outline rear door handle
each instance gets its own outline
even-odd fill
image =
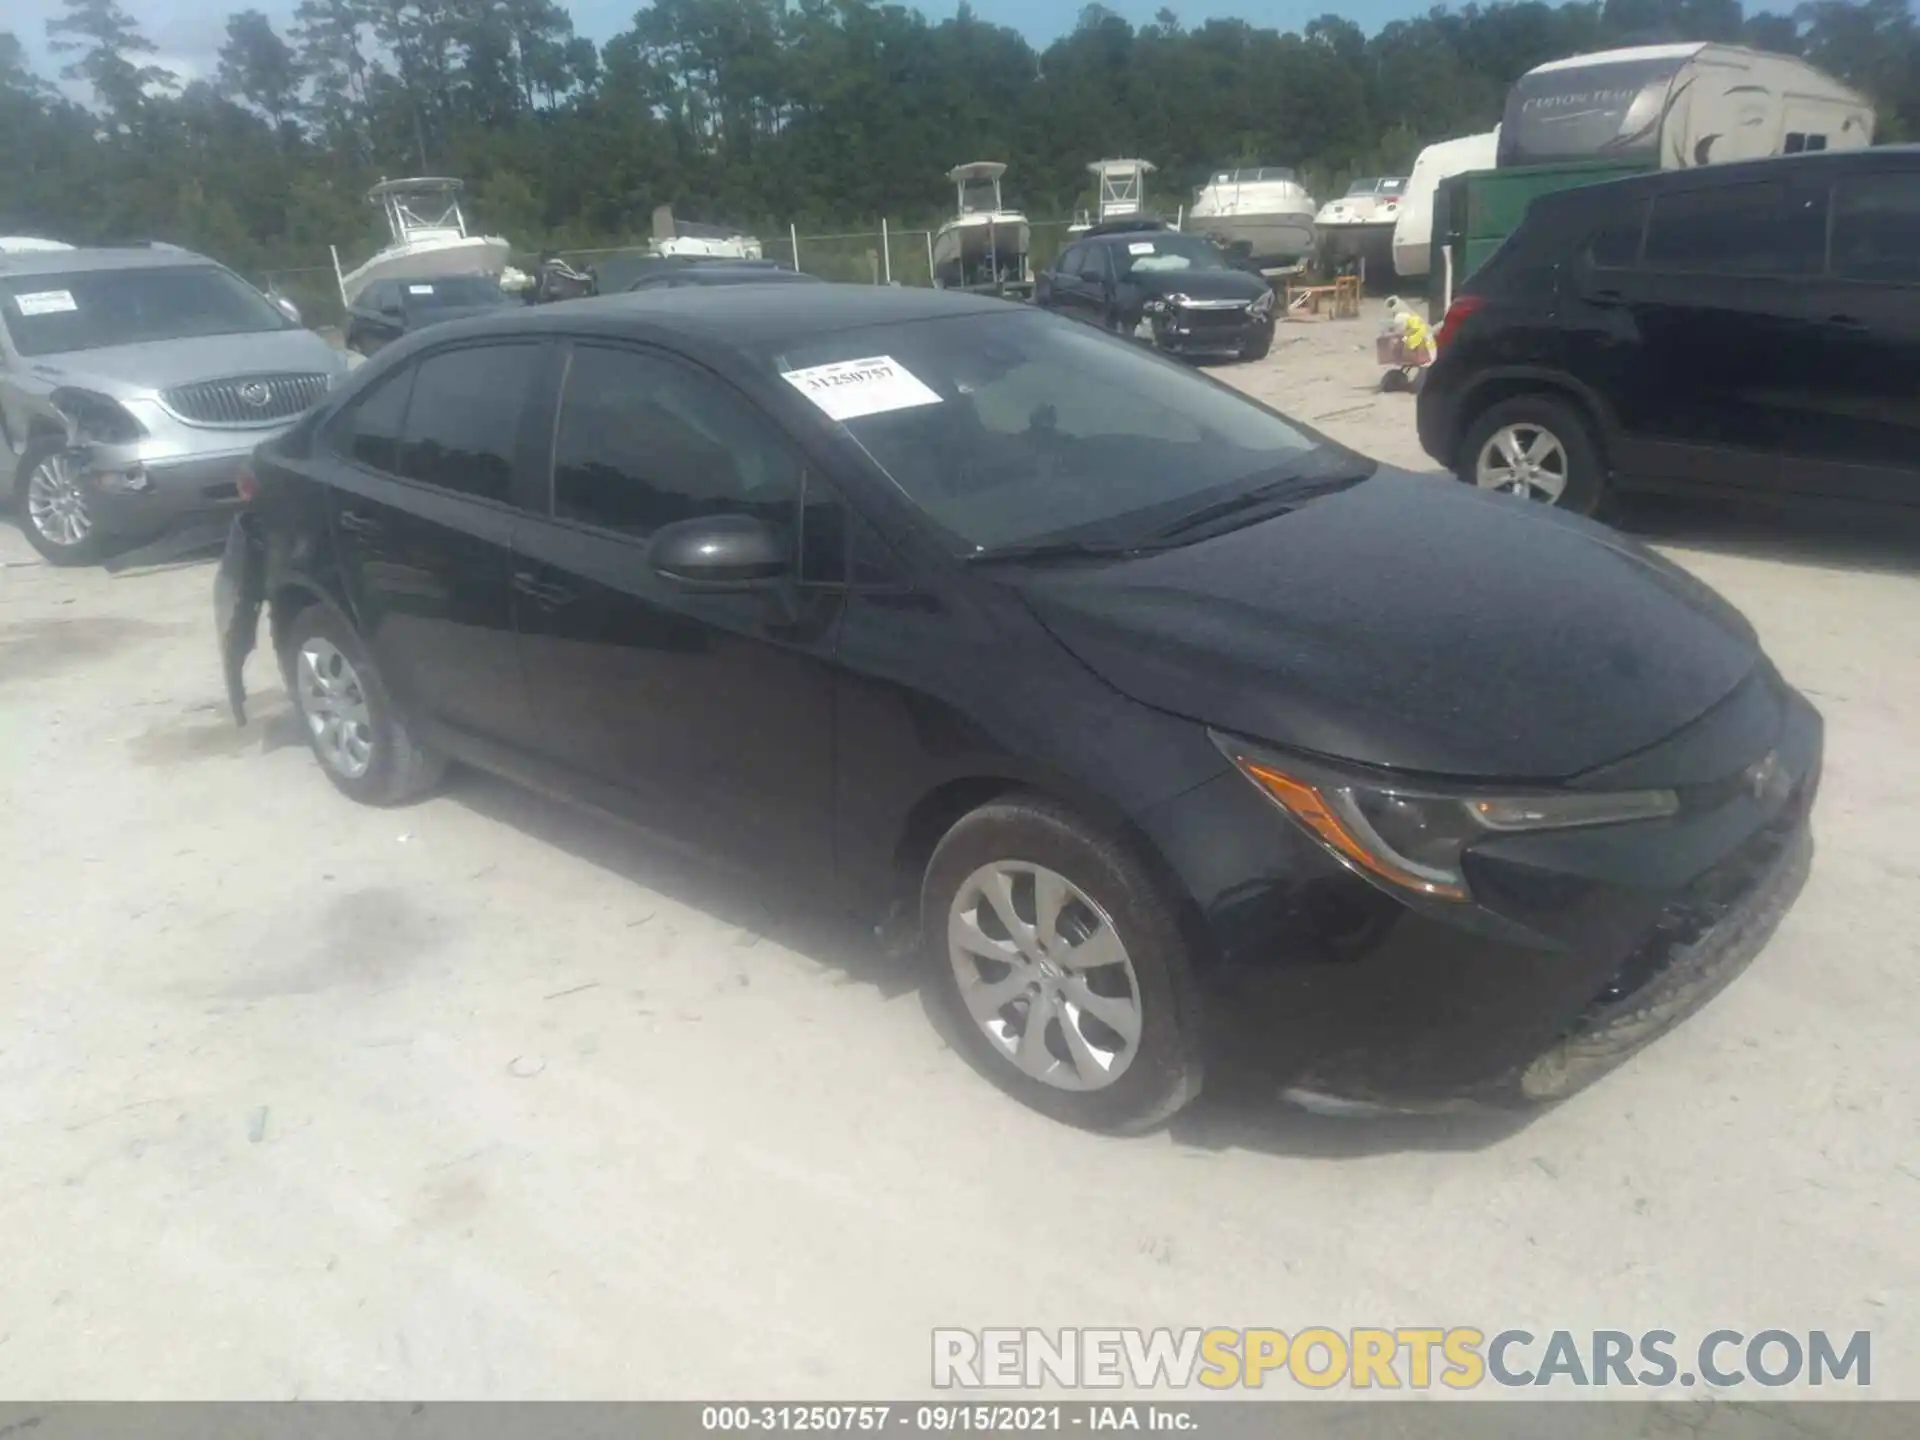
[[[337,517],[340,528],[351,533],[366,536],[378,535],[382,528],[379,521],[351,510],[343,510]]]
[[[532,572],[518,571],[512,577],[513,588],[549,608],[557,608],[570,603],[578,597],[574,591],[566,587],[542,582]]]
[[[1625,296],[1620,290],[1608,288],[1589,292],[1585,297],[1588,303],[1603,308],[1616,307],[1625,303]]]
[[[1856,317],[1842,314],[1829,316],[1825,322],[1829,327],[1849,332],[1866,332],[1869,328],[1866,322]]]

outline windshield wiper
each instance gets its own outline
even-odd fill
[[[1368,468],[1344,468],[1323,473],[1297,472],[1207,504],[1179,516],[1152,532],[1147,542],[1161,544],[1191,533],[1217,521],[1237,516],[1251,510],[1276,507],[1276,514],[1323,495],[1347,488],[1373,472]]]

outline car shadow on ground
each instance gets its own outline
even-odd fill
[[[917,989],[918,978],[911,963],[889,955],[872,929],[852,916],[822,907],[818,900],[794,886],[687,852],[670,841],[621,818],[554,798],[504,779],[461,766],[449,773],[445,794],[464,807],[749,935],[768,940],[878,990],[883,998],[893,999]]]
[[[807,960],[870,986],[886,1001],[917,993],[934,1041],[954,1049],[951,1022],[922,983],[918,959],[899,942],[884,943],[867,922],[822,906],[817,897],[762,875],[744,872],[684,852],[669,841],[619,818],[562,801],[481,772],[460,768],[450,773],[445,794],[462,806],[719,922],[783,946]],[[1249,1150],[1278,1155],[1332,1159],[1408,1150],[1452,1151],[1476,1149],[1499,1142],[1525,1125],[1533,1113],[1482,1112],[1376,1117],[1332,1117],[1313,1114],[1281,1100],[1276,1086],[1229,1068],[1211,1075],[1201,1098],[1169,1127],[1176,1145],[1197,1151]],[[979,1072],[963,1049],[957,1058]]]
[[[1839,515],[1798,508],[1787,509],[1765,502],[1715,502],[1648,496],[1619,500],[1609,520],[1620,530],[1646,543],[1811,568],[1908,575],[1920,573],[1920,517]]]

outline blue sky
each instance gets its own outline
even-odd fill
[[[261,8],[283,29],[297,0],[290,0],[120,0],[160,49],[160,60],[189,78],[211,78],[227,15],[240,8]],[[1320,13],[1344,14],[1370,33],[1388,21],[1424,12],[1429,6],[1419,0],[1239,0],[1218,0],[1214,3],[1167,5],[1190,27],[1214,17],[1239,17],[1261,26],[1296,31]],[[1043,46],[1072,27],[1084,0],[975,0],[974,9],[982,19],[1020,29],[1036,46]],[[45,20],[61,10],[59,0],[7,0],[0,26],[17,34],[43,74],[52,77],[60,61],[45,49]],[[578,30],[599,42],[630,26],[636,0],[578,0],[568,6]],[[1108,7],[1137,23],[1147,22],[1161,6],[1154,0],[1108,0]],[[954,0],[919,7],[936,20],[954,11]]]

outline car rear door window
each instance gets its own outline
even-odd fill
[[[1803,228],[1789,223],[1785,185],[1769,182],[1749,182],[1660,195],[1654,198],[1644,246],[1644,263],[1648,269],[1708,274],[1752,275],[1805,273],[1812,258],[1797,241]]]
[[[333,449],[362,466],[388,474],[398,473],[398,448],[417,366],[409,366],[378,381],[333,423],[327,439]]]
[[[1841,278],[1903,284],[1920,284],[1920,172],[1863,175],[1840,180],[1833,188],[1831,203],[1830,270]]]
[[[1587,253],[1589,265],[1598,269],[1631,269],[1638,261],[1642,237],[1646,222],[1648,203],[1643,199],[1622,207],[1608,216],[1590,238]]]
[[[540,350],[536,343],[480,344],[434,354],[419,363],[399,448],[398,473],[418,482],[477,498],[506,502],[509,496],[520,417],[531,387]]]
[[[562,395],[554,445],[553,506],[556,517],[637,537],[648,537],[667,524],[701,515],[745,514],[790,527],[800,494],[801,462],[771,423],[719,378],[651,353],[600,345],[580,345],[573,350]]]

